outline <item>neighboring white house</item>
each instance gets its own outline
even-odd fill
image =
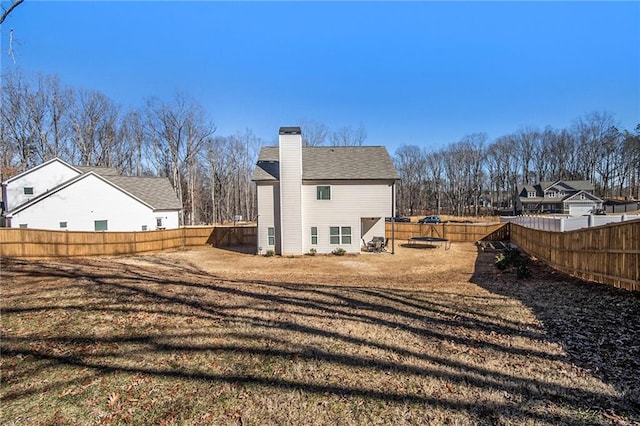
[[[551,182],[540,182],[539,184],[518,186],[518,210],[524,213],[556,213],[567,214],[573,216],[578,216],[593,213],[603,208],[603,200],[594,195],[594,185],[588,181],[569,181],[560,180]]]
[[[6,227],[78,231],[134,231],[179,228],[179,214],[182,208],[167,178],[119,176],[114,168],[71,166],[57,157],[42,164],[2,182],[4,209],[2,213]]]
[[[303,147],[300,127],[281,127],[279,133],[279,147],[262,147],[252,179],[257,184],[258,224],[258,253],[264,253],[272,249],[276,254],[289,255],[302,255],[314,249],[319,253],[329,253],[338,247],[353,253],[360,252],[362,243],[369,241],[375,236],[385,237],[385,217],[392,216],[395,210],[394,201],[395,184],[399,176],[385,148],[372,146],[360,147]]]

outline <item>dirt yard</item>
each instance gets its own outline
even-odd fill
[[[207,247],[139,256],[53,260],[1,259],[1,423],[7,425],[42,424],[209,424],[248,425],[281,424],[421,424],[473,425],[478,424],[638,424],[640,420],[640,296],[564,277],[532,262],[533,279],[519,280],[512,272],[499,272],[493,265],[495,253],[478,252],[473,244],[454,243],[450,249],[397,247],[396,253],[288,258],[254,256]]]

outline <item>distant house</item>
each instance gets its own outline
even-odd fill
[[[571,181],[557,180],[559,181],[542,182],[538,184],[518,186],[518,210],[524,213],[555,213],[576,216],[593,213],[603,208],[603,200],[594,195],[594,185],[588,181]]]
[[[338,247],[353,253],[360,252],[361,245],[376,236],[385,237],[385,217],[393,215],[395,184],[399,176],[385,147],[302,147],[301,129],[297,127],[284,127],[279,129],[279,147],[262,147],[252,179],[257,184],[258,226],[258,251],[262,253],[272,250],[277,254],[290,255],[301,255],[314,249],[319,253],[329,253]]]
[[[132,177],[120,176],[114,168],[73,166],[57,158],[55,158],[2,182],[2,188],[4,205],[2,214],[5,226],[12,227],[77,231],[133,231],[179,228],[179,214],[182,208],[168,179],[152,177]]]

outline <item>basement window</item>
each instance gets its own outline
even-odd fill
[[[329,186],[317,186],[317,200],[330,200],[331,198],[331,187]]]
[[[65,221],[63,222],[59,222],[59,228],[62,229],[66,229],[67,227],[67,222]]]
[[[28,228],[28,225],[26,224],[19,224],[19,228],[24,228],[22,229],[27,228]]]
[[[108,221],[106,220],[98,220],[94,221],[94,230],[97,231],[107,231],[108,229]]]
[[[24,195],[33,195],[34,193],[34,188],[32,187],[24,187],[23,189]]]

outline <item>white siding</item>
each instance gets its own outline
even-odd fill
[[[163,217],[163,227],[169,229],[178,227],[178,212],[170,211],[155,212],[147,206],[93,175],[88,175],[73,184],[47,197],[35,204],[13,215],[11,222],[11,226],[16,228],[25,223],[29,228],[42,229],[60,229],[60,222],[66,222],[68,231],[93,231],[95,220],[108,220],[108,231],[140,231],[145,224],[148,230],[156,230],[156,218]]]
[[[6,187],[6,192],[5,209],[10,210],[15,208],[45,192],[81,174],[58,160],[54,160],[25,174],[7,182]],[[33,195],[24,195],[24,187],[33,188]]]
[[[302,221],[303,208],[301,198],[302,174],[302,158],[301,135],[297,135],[280,135],[279,142],[280,186],[281,198],[280,202],[281,222],[281,242],[282,246],[281,255],[304,255],[302,239],[303,232]]]
[[[302,188],[305,217],[304,218],[303,248],[306,253],[312,248],[316,249],[318,253],[329,253],[337,247],[341,247],[349,252],[356,253],[360,252],[362,240],[370,241],[372,236],[385,236],[385,216],[392,216],[392,185],[387,182],[370,182],[359,184],[352,182],[336,182],[328,183],[322,182],[320,183],[305,183]],[[350,226],[352,230],[352,240],[350,245],[332,245],[329,238],[330,226]],[[317,192],[316,187],[320,185],[331,185],[331,200],[317,200]],[[361,218],[376,218],[375,224],[362,236]],[[318,245],[311,245],[311,230],[314,226],[318,228]]]
[[[280,220],[279,209],[280,206],[278,193],[279,189],[277,183],[270,183],[262,184],[257,184],[258,214],[258,226],[257,230],[258,236],[258,254],[264,254],[269,250],[273,250],[280,255],[280,245],[279,241],[280,229],[279,218]],[[276,245],[269,245],[268,240],[268,228],[275,228]]]

